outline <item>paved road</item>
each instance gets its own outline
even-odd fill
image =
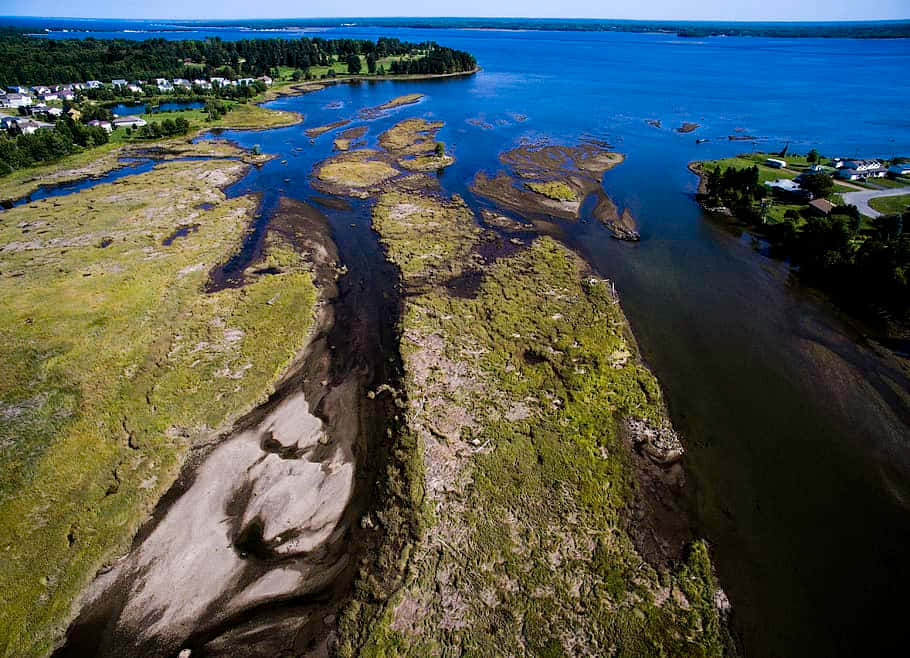
[[[849,205],[851,204],[856,206],[861,214],[874,218],[881,216],[880,212],[872,208],[869,204],[869,200],[876,198],[891,196],[906,195],[910,194],[910,186],[898,188],[893,188],[878,190],[867,190],[859,192],[852,192],[842,193],[841,195],[845,204]]]

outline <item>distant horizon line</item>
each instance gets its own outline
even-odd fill
[[[822,20],[802,19],[776,19],[742,20],[717,19],[624,18],[546,16],[546,17],[512,16],[322,16],[300,17],[255,17],[227,18],[205,17],[192,18],[188,17],[173,18],[161,17],[113,17],[18,15],[0,15],[0,19],[37,19],[60,20],[101,21],[194,21],[230,22],[253,21],[321,21],[380,20],[442,20],[446,19],[473,20],[514,20],[537,21],[557,20],[607,22],[697,24],[787,24],[870,23],[891,23],[910,22],[910,17],[902,18],[838,18]]]

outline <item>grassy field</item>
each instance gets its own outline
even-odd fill
[[[0,446],[0,656],[37,656],[46,654],[63,629],[74,600],[96,569],[122,551],[149,510],[174,478],[186,448],[262,399],[307,338],[315,300],[313,279],[291,247],[272,240],[265,259],[283,264],[278,274],[257,277],[245,287],[207,294],[202,291],[209,269],[235,252],[257,202],[252,196],[227,200],[219,188],[244,171],[246,164],[215,159],[207,162],[167,162],[148,172],[70,195],[17,207],[0,214],[0,290],[4,311],[0,316]],[[162,242],[182,226],[187,234],[165,246]]]
[[[385,656],[464,655],[721,655],[722,642],[709,559],[704,545],[696,542],[687,560],[673,570],[653,568],[639,556],[624,526],[636,487],[631,451],[623,442],[622,419],[632,416],[659,427],[665,420],[660,390],[655,379],[641,362],[609,283],[593,277],[576,255],[549,238],[536,239],[530,247],[485,268],[470,253],[481,238],[463,201],[391,191],[381,196],[373,212],[374,226],[403,276],[405,295],[401,349],[405,369],[406,429],[419,462],[409,464],[411,500],[423,530],[418,541],[379,557],[376,562],[405,569],[403,587],[383,606],[387,593],[365,581],[342,619],[340,655]],[[473,294],[452,294],[445,282],[469,272],[479,273],[479,284]],[[401,512],[382,511],[383,527],[394,538]]]
[[[882,197],[869,200],[869,205],[876,210],[884,214],[899,214],[907,211],[910,206],[910,195],[902,195],[898,196]]]

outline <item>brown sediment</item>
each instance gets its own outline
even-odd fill
[[[378,117],[387,111],[395,108],[417,103],[426,96],[421,93],[413,93],[396,97],[380,105],[361,109],[358,113],[358,116],[363,119],[373,119]]]
[[[628,211],[620,215],[616,207],[603,190],[599,180],[604,172],[622,162],[625,157],[588,141],[575,147],[527,145],[510,150],[500,155],[500,161],[511,168],[518,179],[501,172],[492,178],[481,172],[476,175],[471,188],[474,193],[492,200],[499,206],[531,220],[542,215],[554,216],[563,219],[578,219],[584,200],[593,194],[596,198],[593,208],[594,217],[606,224],[618,239],[637,241],[638,237],[634,220]],[[548,185],[553,186],[558,193],[548,192]],[[575,199],[570,199],[569,189]]]
[[[727,140],[734,141],[754,141],[760,138],[750,135],[729,135]]]
[[[334,149],[340,151],[347,151],[352,147],[362,145],[362,139],[368,130],[368,126],[356,126],[343,131],[337,136],[333,142]]]
[[[307,129],[304,133],[309,137],[314,138],[343,126],[349,124],[351,120],[343,119],[327,124]]]
[[[676,130],[676,132],[683,134],[694,132],[696,130],[700,127],[700,124],[691,122],[683,122]]]

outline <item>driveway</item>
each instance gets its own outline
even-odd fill
[[[849,192],[841,194],[844,204],[856,206],[861,214],[873,218],[880,217],[882,213],[872,208],[869,204],[870,199],[891,196],[906,195],[910,194],[910,186],[898,188],[893,188],[878,190],[867,190],[855,192]]]

